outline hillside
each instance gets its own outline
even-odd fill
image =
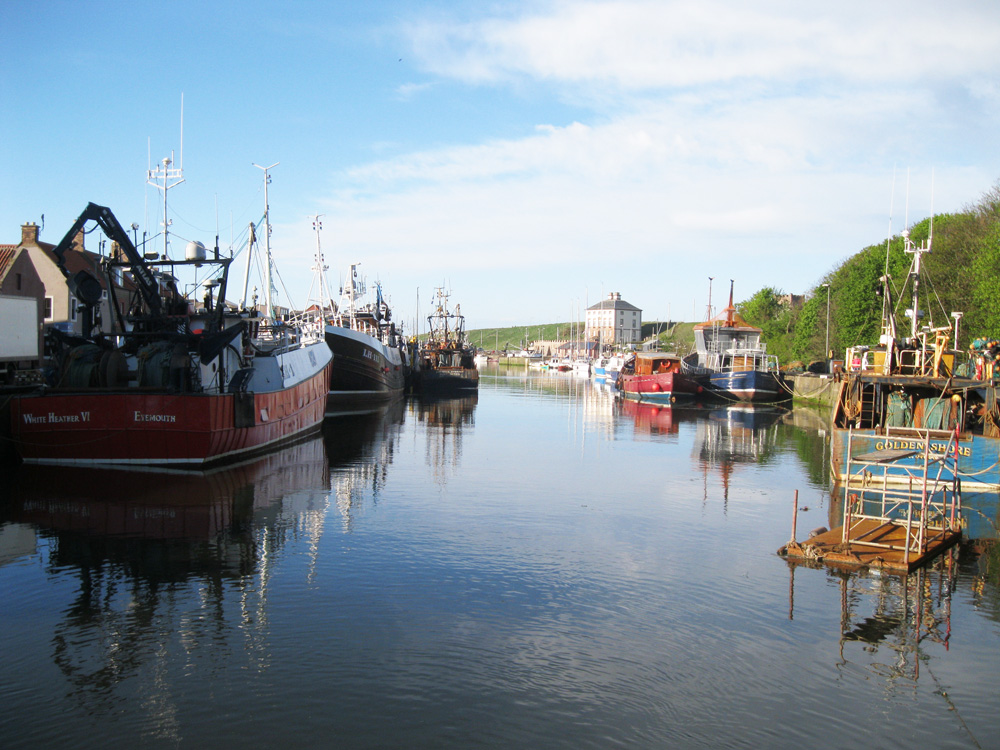
[[[561,322],[526,326],[474,329],[467,332],[468,339],[473,345],[490,351],[519,350],[534,341],[556,341],[571,340],[578,330],[583,330],[583,323]],[[693,346],[693,323],[650,321],[642,325],[642,336],[644,341],[656,336],[660,339],[662,349],[687,353]]]

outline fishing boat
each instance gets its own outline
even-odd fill
[[[625,354],[614,354],[600,358],[594,365],[594,378],[604,378],[607,383],[615,383],[617,379],[618,375],[628,358]]]
[[[850,487],[865,481],[872,471],[850,471],[866,461],[890,467],[874,472],[887,484],[909,484],[929,474],[937,481],[949,482],[957,471],[964,491],[979,492],[1000,490],[1000,394],[996,385],[1000,369],[995,367],[1000,348],[995,341],[977,340],[973,345],[974,360],[960,365],[961,353],[949,345],[957,336],[962,313],[953,312],[945,325],[934,325],[932,305],[926,305],[926,325],[918,325],[925,312],[921,307],[920,291],[925,281],[920,258],[931,250],[933,230],[925,243],[917,247],[904,230],[904,250],[912,256],[910,270],[897,299],[888,275],[881,276],[882,327],[878,345],[858,345],[846,349],[845,367],[832,417],[832,472],[836,480]],[[902,336],[896,324],[897,308],[906,297],[906,286],[910,285],[909,330]]]
[[[198,468],[263,452],[320,428],[323,417],[331,356],[323,340],[322,319],[305,313],[282,320],[274,316],[269,294],[267,311],[237,310],[225,300],[231,258],[198,242],[188,243],[183,261],[168,258],[165,219],[163,253],[140,254],[109,208],[90,203],[52,253],[79,305],[84,319],[82,336],[50,331],[57,373],[52,382],[11,398],[11,436],[22,460],[34,464],[138,465]],[[65,262],[79,233],[93,220],[112,242],[112,257],[104,261],[105,284],[87,270],[71,275]],[[110,334],[103,333],[97,312],[105,289],[110,293],[114,320]],[[204,291],[201,301],[180,288]],[[180,286],[180,273],[191,281]],[[125,288],[128,299],[118,297]]]
[[[358,405],[383,402],[403,395],[409,368],[409,362],[404,337],[393,321],[390,306],[384,297],[381,284],[375,283],[375,301],[365,301],[367,294],[367,282],[358,273],[358,264],[351,264],[347,281],[341,287],[341,303],[326,311],[327,323],[325,330],[326,341],[333,355],[330,389],[328,399],[328,413],[335,413]]]
[[[702,393],[703,389],[696,380],[682,373],[681,358],[676,355],[659,352],[640,352],[627,359],[616,379],[616,388],[627,399],[642,402],[666,404],[674,402],[679,399],[688,399]]]
[[[728,307],[714,318],[694,326],[695,351],[681,359],[683,372],[698,381],[710,393],[732,400],[756,402],[774,402],[790,398],[791,392],[785,385],[776,356],[767,353],[766,345],[760,341],[762,330],[750,325],[736,312],[733,302],[732,281]]]
[[[465,321],[458,304],[452,312],[448,308],[448,296],[442,288],[437,288],[433,313],[428,316],[429,330],[427,338],[421,343],[413,375],[413,391],[423,394],[441,394],[460,393],[478,388],[479,373],[475,363],[475,349],[467,341],[465,333]]]

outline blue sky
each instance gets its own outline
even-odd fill
[[[442,2],[7,2],[0,4],[5,39],[0,85],[5,111],[0,134],[0,242],[17,242],[21,223],[46,219],[42,239],[56,243],[89,200],[111,207],[122,223],[157,232],[159,194],[145,183],[147,164],[179,151],[181,95],[184,101],[184,184],[169,192],[169,213],[178,242],[198,238],[210,246],[218,228],[224,248],[263,210],[261,165],[280,163],[272,172],[270,199],[275,259],[293,305],[307,301],[315,241],[310,215],[323,214],[322,243],[333,287],[354,261],[371,280],[378,279],[409,331],[437,286],[447,286],[472,328],[563,321],[616,290],[652,319],[701,319],[707,307],[710,275],[716,307],[735,278],[737,301],[767,285],[803,294],[847,256],[883,238],[915,220],[971,205],[1000,180],[1000,4],[994,0],[810,3],[774,1]]]

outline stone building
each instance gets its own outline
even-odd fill
[[[641,309],[621,299],[621,293],[611,292],[607,298],[587,309],[585,324],[585,337],[588,342],[596,342],[600,348],[615,346],[628,346],[637,344],[641,341],[642,320]]]

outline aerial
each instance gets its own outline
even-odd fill
[[[146,171],[183,156],[183,184],[171,192],[171,234],[225,248],[261,210],[262,173],[252,165],[273,165],[270,197],[274,252],[293,306],[305,302],[314,243],[312,216],[322,216],[322,241],[333,284],[355,263],[383,285],[410,331],[440,285],[460,289],[471,328],[571,319],[612,290],[621,290],[652,319],[698,319],[706,307],[710,277],[734,277],[744,297],[767,284],[795,294],[809,290],[837,261],[929,214],[960,210],[1000,178],[1000,148],[994,133],[1000,106],[1000,6],[990,2],[840,3],[823,7],[784,2],[554,2],[134,3],[12,2],[0,6],[6,39],[0,86],[8,110],[0,134],[0,242],[16,242],[21,223],[37,222],[43,240],[55,243],[89,201],[110,207],[126,226],[136,223],[152,237],[164,219]]]

